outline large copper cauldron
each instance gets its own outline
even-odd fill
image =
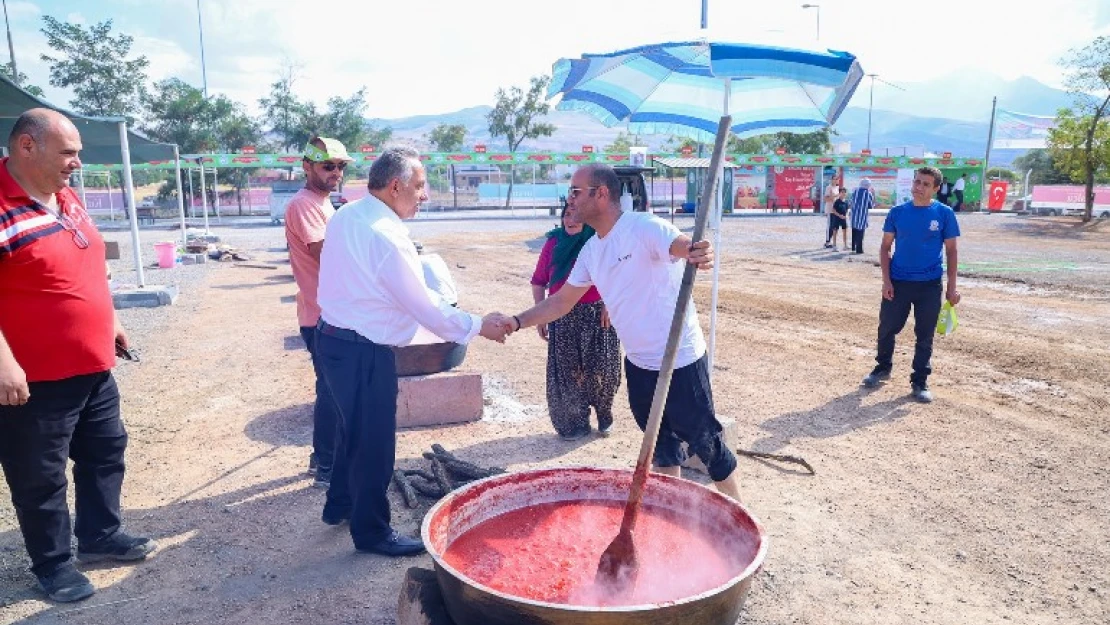
[[[756,572],[761,568],[767,549],[767,540],[759,523],[738,503],[708,488],[681,479],[652,474],[644,494],[644,505],[662,507],[692,519],[693,512],[711,529],[722,549],[742,543],[755,546],[755,557],[743,570],[739,570],[723,585],[694,596],[668,603],[612,607],[587,607],[542,602],[506,594],[476,582],[446,563],[442,556],[453,541],[478,524],[511,511],[543,503],[586,500],[626,501],[632,471],[594,468],[558,468],[499,475],[473,483],[444,497],[427,513],[422,526],[422,537],[432,558],[448,611],[458,625],[734,625]],[[695,562],[677,563],[675,575],[681,575],[682,567],[697,566]]]

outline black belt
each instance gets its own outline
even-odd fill
[[[346,341],[370,344],[377,344],[353,330],[338,327],[328,324],[321,318],[316,327],[317,331],[323,334]]]

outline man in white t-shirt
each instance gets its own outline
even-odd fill
[[[963,204],[967,178],[967,174],[965,173],[958,178],[953,186],[953,192],[955,195],[956,201],[952,209],[956,212],[960,212]]]
[[[621,212],[619,201],[620,183],[612,167],[590,164],[575,171],[568,194],[568,205],[573,216],[594,228],[597,234],[584,245],[565,285],[557,293],[512,319],[512,330],[549,323],[567,314],[590,286],[595,286],[605,302],[613,325],[626,353],[625,371],[630,407],[642,430],[646,425],[682,279],[684,260],[703,269],[713,266],[713,253],[708,241],[694,242],[671,224],[648,213]],[[684,442],[702,460],[719,490],[735,499],[740,499],[735,456],[724,440],[723,429],[714,412],[704,340],[692,301],[687,308],[670,388],[655,450],[655,471],[678,477],[687,454],[680,443]]]

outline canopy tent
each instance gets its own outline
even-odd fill
[[[23,90],[5,76],[0,75],[0,139],[6,139],[14,126],[16,119],[24,112],[33,108],[48,108],[64,115],[74,123],[81,135],[83,148],[80,157],[83,163],[98,164],[123,164],[123,175],[126,192],[127,209],[130,219],[134,261],[139,287],[145,286],[139,235],[134,203],[134,191],[130,165],[158,161],[179,162],[177,145],[157,143],[127,129],[127,119],[120,117],[93,117],[76,114],[30,94]],[[184,209],[182,200],[180,176],[179,171],[177,178],[179,208],[183,238],[185,232]]]

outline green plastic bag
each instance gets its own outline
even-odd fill
[[[954,332],[958,326],[958,321],[956,309],[947,299],[943,304],[938,318],[936,327],[937,333],[943,336],[947,336]]]

